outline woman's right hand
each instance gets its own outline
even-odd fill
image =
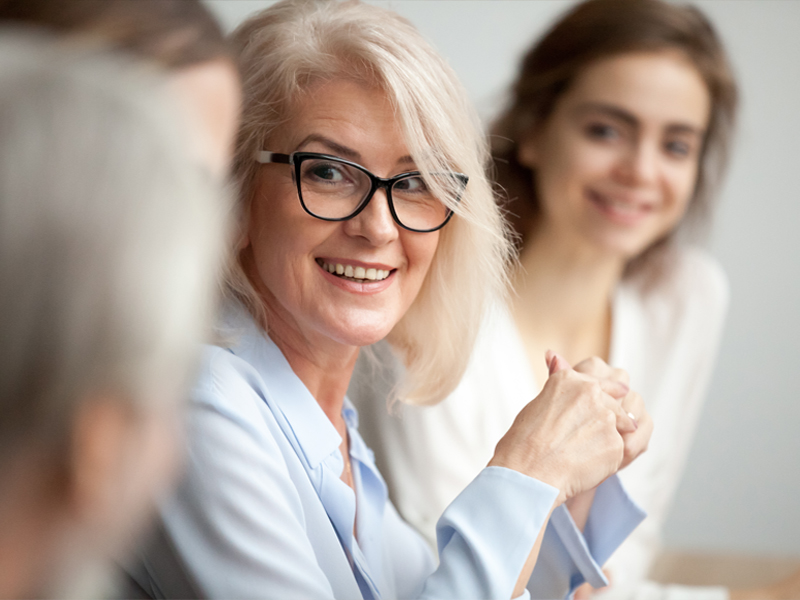
[[[574,371],[560,356],[552,355],[549,361],[551,374],[540,394],[520,411],[510,429],[497,444],[490,466],[503,466],[520,472],[559,489],[561,493],[558,499],[559,504],[579,493],[593,488],[618,470],[623,460],[624,446],[622,435],[636,430],[637,426],[624,411],[619,400],[629,392],[628,386],[619,381],[604,380]]]

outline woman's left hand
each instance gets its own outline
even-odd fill
[[[653,421],[646,409],[642,397],[636,392],[630,389],[625,396],[619,399],[624,411],[633,418],[637,425],[637,430],[627,433],[620,433],[624,443],[624,454],[620,469],[624,468],[647,449],[653,429]],[[614,368],[598,357],[591,357],[579,363],[573,367],[575,371],[592,376],[600,380],[610,380],[629,384],[629,375],[625,370]]]

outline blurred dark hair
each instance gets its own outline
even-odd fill
[[[220,58],[233,59],[219,24],[199,0],[0,0],[0,24],[38,27],[49,30],[57,35],[76,36],[153,61],[167,69],[178,69]]]
[[[516,144],[550,116],[559,99],[583,70],[599,59],[632,52],[679,51],[693,64],[707,86],[711,103],[710,120],[699,158],[699,169],[693,198],[680,228],[688,226],[699,229],[707,223],[711,212],[711,200],[727,164],[736,110],[738,93],[730,65],[720,39],[708,19],[697,8],[671,4],[661,0],[587,0],[568,11],[524,56],[518,77],[512,88],[509,106],[491,127],[491,142],[498,184],[502,188],[500,201],[506,204],[509,219],[522,245],[538,214],[539,207],[533,171],[518,162]],[[672,234],[658,241],[630,264],[629,269],[647,261],[672,238]]]

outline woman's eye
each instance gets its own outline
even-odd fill
[[[421,177],[408,177],[410,178],[403,179],[397,182],[394,186],[395,189],[405,192],[422,192],[427,191],[427,187],[424,181]]]
[[[612,140],[619,137],[618,131],[612,126],[601,123],[591,123],[586,128],[586,132],[590,138],[600,140]]]
[[[690,156],[692,153],[692,147],[689,143],[682,141],[674,140],[676,141],[670,141],[665,144],[665,147],[668,153],[676,157],[680,157],[681,158]]]
[[[341,182],[344,178],[341,170],[334,165],[330,164],[319,164],[311,167],[308,172],[312,176],[317,179],[334,183],[337,182]]]

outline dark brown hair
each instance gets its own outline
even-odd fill
[[[709,21],[698,9],[690,6],[678,6],[659,0],[588,0],[571,9],[524,56],[518,78],[512,88],[509,106],[491,128],[492,153],[495,159],[496,179],[513,228],[523,245],[539,211],[533,171],[518,162],[516,144],[550,116],[558,100],[583,69],[599,59],[631,52],[676,50],[684,54],[695,67],[707,86],[711,103],[710,120],[699,158],[699,169],[693,197],[681,226],[704,226],[710,216],[711,200],[727,163],[737,103],[738,93],[730,65],[721,42]],[[633,262],[639,263],[652,254],[655,247],[665,247],[668,239],[661,239]]]
[[[79,37],[152,61],[167,69],[178,69],[220,58],[227,58],[233,60],[219,24],[199,0],[0,0],[0,24],[30,26],[51,30],[55,34]]]

